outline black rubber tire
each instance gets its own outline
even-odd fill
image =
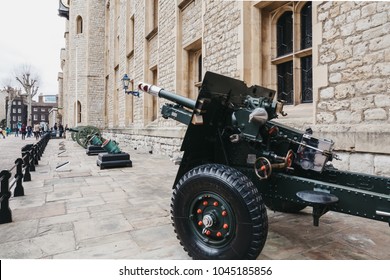
[[[265,203],[266,206],[270,209],[274,211],[286,213],[297,213],[307,207],[304,205],[297,203],[287,201],[275,200],[268,199],[264,199]]]
[[[207,164],[196,167],[185,174],[179,181],[175,187],[173,193],[171,207],[171,215],[174,228],[178,238],[185,251],[194,259],[256,259],[261,252],[265,244],[268,232],[268,219],[265,205],[257,189],[245,175],[233,168],[218,164]],[[226,203],[226,208],[231,210],[230,216],[231,220],[234,225],[234,231],[228,234],[228,238],[224,238],[224,243],[219,245],[211,244],[204,239],[195,228],[195,219],[191,216],[192,206],[202,194],[209,194],[220,199],[221,203]]]

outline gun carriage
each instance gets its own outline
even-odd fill
[[[333,211],[390,223],[390,178],[337,170],[330,162],[338,157],[332,150],[334,143],[330,140],[314,137],[310,130],[304,131],[297,130],[274,121],[280,115],[284,115],[282,102],[274,101],[275,91],[258,86],[247,87],[244,82],[207,71],[204,77],[200,92],[196,101],[172,93],[157,86],[144,83],[139,83],[139,89],[146,92],[173,102],[164,104],[161,109],[162,117],[176,120],[188,126],[181,148],[184,152],[174,184],[171,206],[171,215],[176,234],[187,253],[195,259],[255,259],[261,252],[265,244],[268,231],[267,205],[271,210],[294,213],[308,206],[312,207],[313,225],[318,227],[320,217],[329,211]]]

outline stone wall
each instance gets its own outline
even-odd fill
[[[390,53],[388,49],[390,45],[390,2],[357,2],[349,1],[347,2],[324,2],[318,5],[317,14],[317,20],[322,26],[321,42],[318,46],[318,66],[325,71],[324,76],[328,78],[325,83],[319,90],[317,99],[314,130],[321,136],[336,140],[335,148],[343,153],[343,162],[335,162],[336,167],[359,172],[381,174],[390,174],[389,162],[390,142],[386,140],[390,137],[390,90]]]
[[[260,80],[272,86],[270,69],[276,68],[270,62],[271,32],[260,29],[266,18],[260,11],[261,7],[269,12],[280,4],[270,2],[213,1],[209,0],[159,1],[158,12],[158,31],[154,37],[148,39],[147,16],[148,8],[143,0],[93,1],[73,0],[71,6],[69,25],[68,56],[64,68],[64,105],[68,110],[66,114],[72,127],[76,91],[88,118],[82,120],[82,124],[90,123],[105,127],[103,136],[119,141],[121,149],[141,149],[175,157],[181,154],[179,150],[187,126],[159,117],[153,122],[145,121],[145,111],[149,105],[144,93],[141,98],[125,97],[120,80],[125,72],[133,79],[136,86],[139,81],[151,82],[151,69],[157,66],[157,85],[174,92],[178,89],[184,89],[187,67],[184,57],[191,48],[201,40],[203,71],[212,71],[240,79],[244,77],[244,72],[259,66],[253,73],[268,71],[261,79],[254,74],[245,76],[251,79],[247,83]],[[316,135],[334,140],[336,149],[344,160],[335,162],[337,167],[355,171],[389,175],[390,127],[390,96],[387,92],[390,87],[389,51],[390,39],[390,4],[386,2],[323,2],[314,3],[313,20],[313,59],[314,103],[296,107],[304,108],[304,115],[300,114],[293,125],[300,128],[311,126]],[[128,16],[134,16],[134,50],[130,55],[127,48]],[[78,14],[83,16],[88,36],[75,34],[75,19]],[[115,5],[121,5],[118,18],[115,12]],[[77,77],[76,72],[76,47],[78,52]],[[158,107],[167,101],[159,99]],[[119,37],[119,45],[116,50],[115,42]],[[131,122],[126,120],[131,111]],[[251,54],[257,50],[261,54]],[[107,31],[105,21],[108,17]],[[285,121],[290,124],[288,116]],[[179,94],[187,95],[179,90]]]
[[[320,90],[316,120],[317,124],[357,124],[362,123],[389,124],[390,95],[387,93],[390,86],[389,76],[390,72],[390,53],[388,49],[390,45],[390,2],[350,2],[327,2],[319,6],[318,18],[323,24],[322,43],[319,48],[319,64],[328,66],[328,85]]]
[[[205,8],[204,23],[203,21],[204,29],[203,39],[204,43],[204,69],[237,78],[240,78],[240,74],[238,70],[239,59],[241,52],[241,46],[238,28],[241,22],[241,16],[240,3],[237,1],[206,1]]]

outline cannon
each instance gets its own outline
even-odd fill
[[[312,207],[313,226],[319,226],[320,217],[329,211],[333,211],[375,220],[390,223],[390,178],[339,170],[333,167],[331,161],[339,158],[333,151],[334,141],[315,137],[310,130],[300,131],[274,121],[280,115],[286,115],[283,111],[283,102],[274,100],[276,91],[256,85],[248,87],[245,82],[210,72],[206,72],[196,101],[183,97],[154,85],[143,83],[138,84],[139,90],[170,100],[160,108],[162,117],[173,119],[188,125],[181,148],[184,153],[174,182],[171,203],[171,218],[178,240],[193,259],[256,259],[266,244],[268,229],[267,206],[270,210],[291,213],[299,212],[306,207]]]
[[[67,130],[71,132],[71,136],[72,140],[77,142],[78,144],[84,148],[87,148],[89,142],[92,135],[96,135],[96,134],[100,135],[100,131],[97,127],[91,126],[78,126],[80,127],[71,128],[67,128]]]
[[[106,139],[102,137],[98,128],[91,126],[82,126],[75,128],[71,128],[67,129],[72,133],[72,139],[77,141],[78,144],[84,148],[86,148],[86,153],[89,155],[98,155],[97,164],[102,169],[109,167],[124,167],[122,166],[132,167],[132,162],[129,154],[121,151],[116,141],[110,139]]]

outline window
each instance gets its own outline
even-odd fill
[[[156,29],[158,26],[158,0],[153,0],[153,29]]]
[[[134,51],[134,42],[135,30],[134,13],[132,16],[128,18],[127,23],[127,46],[128,54],[126,55],[130,56],[133,55]]]
[[[81,105],[80,101],[77,101],[77,123],[80,123],[81,121]]]
[[[146,26],[147,34],[146,39],[149,40],[151,39],[157,34],[158,30],[158,0],[149,0],[147,1],[146,2],[146,10],[151,12],[146,13]]]
[[[41,121],[45,121],[45,115],[41,115]]]
[[[18,105],[21,105],[21,101],[18,101]]]
[[[12,111],[14,113],[16,113],[16,108],[13,108]]]
[[[202,73],[202,56],[201,49],[197,49],[199,50],[190,51],[189,54],[189,92],[190,90],[189,98],[193,99],[197,99],[198,94],[200,86],[203,78]]]
[[[38,111],[38,108],[33,108],[33,111],[36,112]]]
[[[188,97],[192,99],[196,99],[198,95],[199,89],[201,85],[203,77],[202,66],[202,39],[200,38],[191,44],[185,48],[187,55],[188,59],[187,63],[188,67],[187,74],[188,77],[187,84]]]
[[[45,112],[45,108],[41,108],[41,112]]]
[[[13,116],[12,119],[14,121],[18,120],[17,119],[16,116]]]
[[[277,56],[279,57],[288,54],[292,53],[293,49],[293,21],[292,12],[285,12],[279,19],[277,23]]]
[[[309,103],[313,101],[312,84],[312,6],[311,2],[298,2],[291,2],[287,5],[275,10],[274,12],[274,27],[276,40],[275,52],[273,55],[272,64],[276,66],[276,79],[278,98],[284,100],[289,104]]]
[[[81,16],[79,16],[81,15],[77,16],[76,21],[76,34],[82,34],[83,32],[83,20]]]
[[[18,121],[21,121],[21,116],[18,116]]]
[[[20,115],[21,111],[21,108],[18,108],[18,112]]]
[[[36,114],[33,115],[33,120],[36,121],[38,120],[38,115]]]

